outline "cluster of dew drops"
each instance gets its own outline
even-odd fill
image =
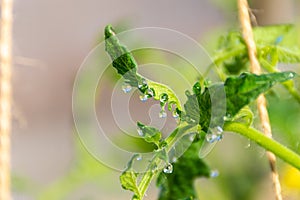
[[[149,88],[146,80],[142,78],[142,80],[138,85],[138,87],[141,92],[140,97],[139,97],[142,102],[146,102],[150,98],[155,96],[155,92],[153,88]],[[223,137],[223,129],[219,126],[209,129],[209,134],[206,134],[206,138],[207,142],[212,143],[213,143],[222,139]],[[165,111],[165,107],[169,99],[168,94],[164,93],[162,93],[159,98],[161,110],[160,109],[159,116],[161,118],[166,118],[167,116],[167,112]],[[132,91],[132,86],[126,82],[122,84],[122,89],[124,93],[128,93]],[[166,163],[168,164],[164,167],[163,172],[167,174],[171,174],[173,171],[173,165],[170,163]],[[173,119],[174,118],[178,120],[179,116],[178,110],[175,107],[172,112]],[[218,172],[216,170],[212,170],[211,175],[211,177],[215,177],[218,176]],[[139,136],[144,136],[143,130],[139,128],[137,130]],[[142,159],[140,155],[137,159],[138,161]]]
[[[152,97],[156,96],[155,95],[155,91],[151,88],[149,88],[146,80],[145,79],[141,79],[143,80],[138,84],[138,87],[141,92],[140,96],[140,100],[143,102],[145,102]],[[166,105],[168,102],[169,98],[168,94],[164,93],[162,93],[159,97],[160,105],[161,109],[159,113],[159,118],[165,118],[167,117],[167,113],[165,110]],[[173,172],[173,166],[171,163],[167,163],[163,170],[164,173],[169,174]],[[122,86],[122,89],[124,93],[128,93],[132,91],[132,86],[129,84],[125,82]],[[179,115],[178,111],[175,107],[172,112],[172,115],[177,121],[179,117]],[[137,130],[139,136],[144,136],[143,130],[138,127]],[[138,159],[136,160],[140,160],[143,158],[140,156],[136,158]]]
[[[138,83],[138,87],[141,92],[140,97],[139,97],[142,102],[146,102],[150,98],[155,96],[155,92],[153,88],[149,88],[146,80],[144,79],[143,79]],[[169,99],[168,94],[164,93],[162,93],[159,98],[161,109],[159,113],[159,117],[162,118],[166,118],[167,116],[167,112],[165,111],[165,107]],[[129,93],[132,89],[131,85],[125,82],[122,86],[122,90],[126,93]],[[172,112],[172,116],[176,119],[180,118],[179,117],[179,114],[176,108],[174,108]],[[176,104],[174,103],[168,103],[171,104]]]

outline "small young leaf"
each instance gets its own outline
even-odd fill
[[[153,127],[147,126],[139,122],[137,122],[137,125],[140,130],[142,134],[141,135],[146,142],[155,144],[158,148],[160,143],[161,137],[161,132],[157,129]]]
[[[131,86],[138,87],[138,83],[140,82],[142,78],[136,73],[137,71],[137,64],[132,55],[127,49],[126,47],[121,45],[118,39],[115,34],[115,32],[111,26],[112,25],[107,25],[105,29],[105,50],[107,51],[111,58],[113,62],[112,64],[114,68],[116,68],[118,73],[123,76],[126,80]]]
[[[135,195],[131,198],[134,200],[139,200],[141,199],[141,195],[138,187],[137,178],[138,174],[133,171],[132,166],[133,162],[136,158],[139,155],[134,155],[128,163],[127,165],[127,169],[121,174],[120,179],[121,185],[123,189],[132,191],[134,194]]]
[[[257,49],[257,55],[261,65],[269,71],[275,71],[271,69],[277,65],[277,63],[300,63],[300,49],[298,37],[299,33],[297,33],[296,28],[292,25],[276,25],[274,26],[255,27],[253,30],[256,45]],[[223,66],[228,73],[235,75],[246,69],[248,66],[248,57],[247,48],[243,40],[241,33],[237,31],[230,31],[227,35],[222,37],[219,42],[219,47],[214,56],[214,63],[217,65]]]
[[[232,117],[238,113],[240,109],[247,105],[258,97],[260,94],[265,92],[272,87],[275,83],[279,82],[283,82],[293,78],[297,75],[293,72],[283,72],[281,73],[274,73],[259,75],[252,74],[248,73],[244,73],[237,77],[230,77],[226,80],[224,84],[226,93],[227,111],[227,115],[232,116]]]
[[[137,173],[136,173],[131,170],[127,171],[125,171],[121,174],[120,179],[121,184],[123,189],[132,191],[133,193],[134,191],[135,196],[139,197],[140,196],[139,192],[140,194],[137,184]]]

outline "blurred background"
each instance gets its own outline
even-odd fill
[[[12,146],[13,199],[21,200],[42,199],[93,199],[97,200],[108,199],[130,199],[131,193],[122,190],[118,177],[120,173],[101,164],[89,154],[81,144],[76,134],[72,114],[72,90],[76,74],[81,64],[92,48],[101,41],[104,27],[108,24],[114,25],[118,31],[139,27],[155,26],[173,29],[186,34],[202,44],[211,54],[215,48],[219,36],[239,27],[238,22],[236,2],[232,0],[199,0],[181,1],[177,0],[149,1],[131,0],[127,1],[75,0],[29,0],[14,2],[14,61],[13,82],[14,96],[13,109],[14,119],[13,123]],[[207,156],[206,160],[211,167],[219,170],[219,176],[213,179],[196,181],[195,185],[201,199],[224,200],[247,199],[259,200],[274,199],[269,173],[269,166],[263,150],[245,139],[235,135],[227,134],[223,141],[216,146],[212,153]],[[300,106],[286,93],[278,91],[277,96],[269,96],[269,105],[274,137],[300,154],[299,138],[300,122]],[[299,19],[300,1],[256,0],[250,2],[259,25],[286,23],[297,23]],[[286,199],[300,199],[300,175],[279,160],[279,171],[283,186],[283,193]],[[114,70],[108,70],[106,84],[108,90],[99,92],[99,96],[105,96],[103,92],[109,92],[119,77],[114,74]],[[146,199],[156,199],[158,190],[153,185],[147,193]],[[152,52],[145,52],[145,58],[137,58],[151,60]],[[285,68],[299,71],[299,66],[292,65]],[[131,109],[140,110],[144,105],[139,105]],[[161,55],[156,55],[156,58],[166,59]],[[107,125],[105,115],[98,120],[104,120]],[[283,101],[278,101],[278,95]]]

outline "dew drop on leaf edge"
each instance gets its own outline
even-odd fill
[[[144,133],[142,129],[138,127],[137,130],[139,136],[143,137],[144,135]]]
[[[213,142],[220,141],[223,137],[223,129],[219,126],[217,126],[213,128],[209,128],[208,132],[205,137],[206,137],[206,141],[210,143],[215,143]]]
[[[173,171],[173,165],[170,163],[169,162],[163,170],[164,173],[171,174]]]
[[[173,119],[174,118],[178,118],[179,116],[179,115],[176,109],[175,108],[172,112]]]
[[[288,77],[290,78],[294,78],[295,74],[291,72],[292,73],[289,73]]]
[[[168,95],[165,93],[164,93],[160,95],[160,102],[162,103],[166,103],[168,99]]]
[[[210,175],[211,178],[215,178],[219,176],[219,171],[217,170],[211,170]]]
[[[177,157],[174,156],[172,159],[173,164],[174,163],[177,162]]]
[[[146,102],[148,100],[148,96],[143,94],[141,96],[140,94],[140,99],[142,102]]]
[[[189,135],[189,139],[192,143],[194,141],[196,134],[197,133],[192,133]]]
[[[161,110],[159,113],[159,118],[166,118],[167,116],[167,114],[165,110]]]
[[[141,91],[144,93],[148,88],[148,85],[146,80],[144,79],[142,79],[141,82],[138,83],[138,87],[140,90]]]
[[[154,91],[152,89],[148,89],[147,88],[146,93],[148,97],[153,97],[154,95]]]
[[[140,155],[139,154],[136,158],[137,161],[141,161],[142,160],[142,156]]]
[[[129,84],[125,83],[122,85],[122,89],[124,93],[129,93],[132,89],[132,88]]]

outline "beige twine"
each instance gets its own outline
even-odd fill
[[[243,37],[246,43],[248,50],[248,54],[250,62],[250,70],[252,73],[259,74],[261,73],[260,65],[256,56],[256,46],[254,40],[250,18],[249,13],[249,6],[247,0],[238,0],[239,15],[240,21],[242,28]],[[257,106],[263,131],[266,136],[272,138],[271,126],[270,124],[268,112],[266,106],[266,99],[263,94],[258,97],[257,102]],[[276,158],[274,154],[270,152],[267,152],[267,156],[269,161],[270,166],[272,175],[272,179],[277,200],[282,200],[281,189],[279,178],[276,168]]]
[[[1,70],[0,83],[0,200],[11,200],[10,187],[10,142],[11,120],[11,100],[12,96],[11,85],[11,68],[12,58],[11,54],[12,42],[12,24],[13,18],[12,16],[13,0],[2,0],[1,9],[1,21],[0,52],[0,66]]]

